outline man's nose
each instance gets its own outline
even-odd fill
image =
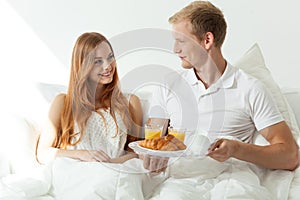
[[[173,52],[177,54],[181,52],[181,49],[179,45],[178,46],[178,42],[175,42],[173,48]]]

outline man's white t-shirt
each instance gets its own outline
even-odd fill
[[[258,80],[237,68],[227,64],[225,71],[219,80],[206,89],[201,81],[198,80],[193,69],[189,69],[174,73],[167,76],[164,81],[153,94],[149,111],[149,117],[154,118],[170,118],[170,126],[184,128],[190,131],[200,130],[206,132],[208,137],[212,140],[221,137],[225,137],[229,136],[234,137],[245,142],[251,142],[255,132],[274,124],[281,122],[283,118],[270,94]]]

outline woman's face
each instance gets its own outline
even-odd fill
[[[89,80],[93,81],[95,83],[104,85],[112,82],[114,73],[115,73],[115,64],[112,63],[116,61],[115,60],[112,50],[107,42],[102,42],[97,46],[95,50],[94,65],[89,75]]]

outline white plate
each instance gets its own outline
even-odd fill
[[[165,157],[181,157],[186,156],[185,151],[186,150],[169,151],[164,151],[148,149],[140,146],[138,143],[138,141],[133,142],[129,143],[129,147],[134,150],[135,153],[140,154],[145,154],[154,156]]]

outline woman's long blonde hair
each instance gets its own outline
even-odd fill
[[[131,130],[131,120],[128,107],[128,100],[121,92],[118,84],[119,80],[116,65],[115,59],[111,65],[114,65],[115,70],[112,82],[108,84],[104,85],[100,99],[95,99],[95,88],[91,86],[91,82],[87,79],[94,65],[95,48],[102,42],[106,42],[110,47],[113,52],[113,50],[108,40],[101,34],[94,32],[89,32],[81,35],[77,40],[73,50],[71,64],[71,70],[68,90],[65,99],[64,108],[61,114],[61,128],[52,146],[65,149],[68,146],[76,145],[81,139],[86,127],[87,120],[95,109],[95,102],[97,101],[105,105],[103,102],[109,100],[110,113],[115,121],[117,128],[116,135],[118,132],[118,122],[117,124],[115,113],[120,114],[128,130]],[[79,132],[74,132],[74,128],[75,122],[78,126]],[[79,133],[79,139],[73,140]],[[102,117],[105,120],[103,116],[99,113]]]

